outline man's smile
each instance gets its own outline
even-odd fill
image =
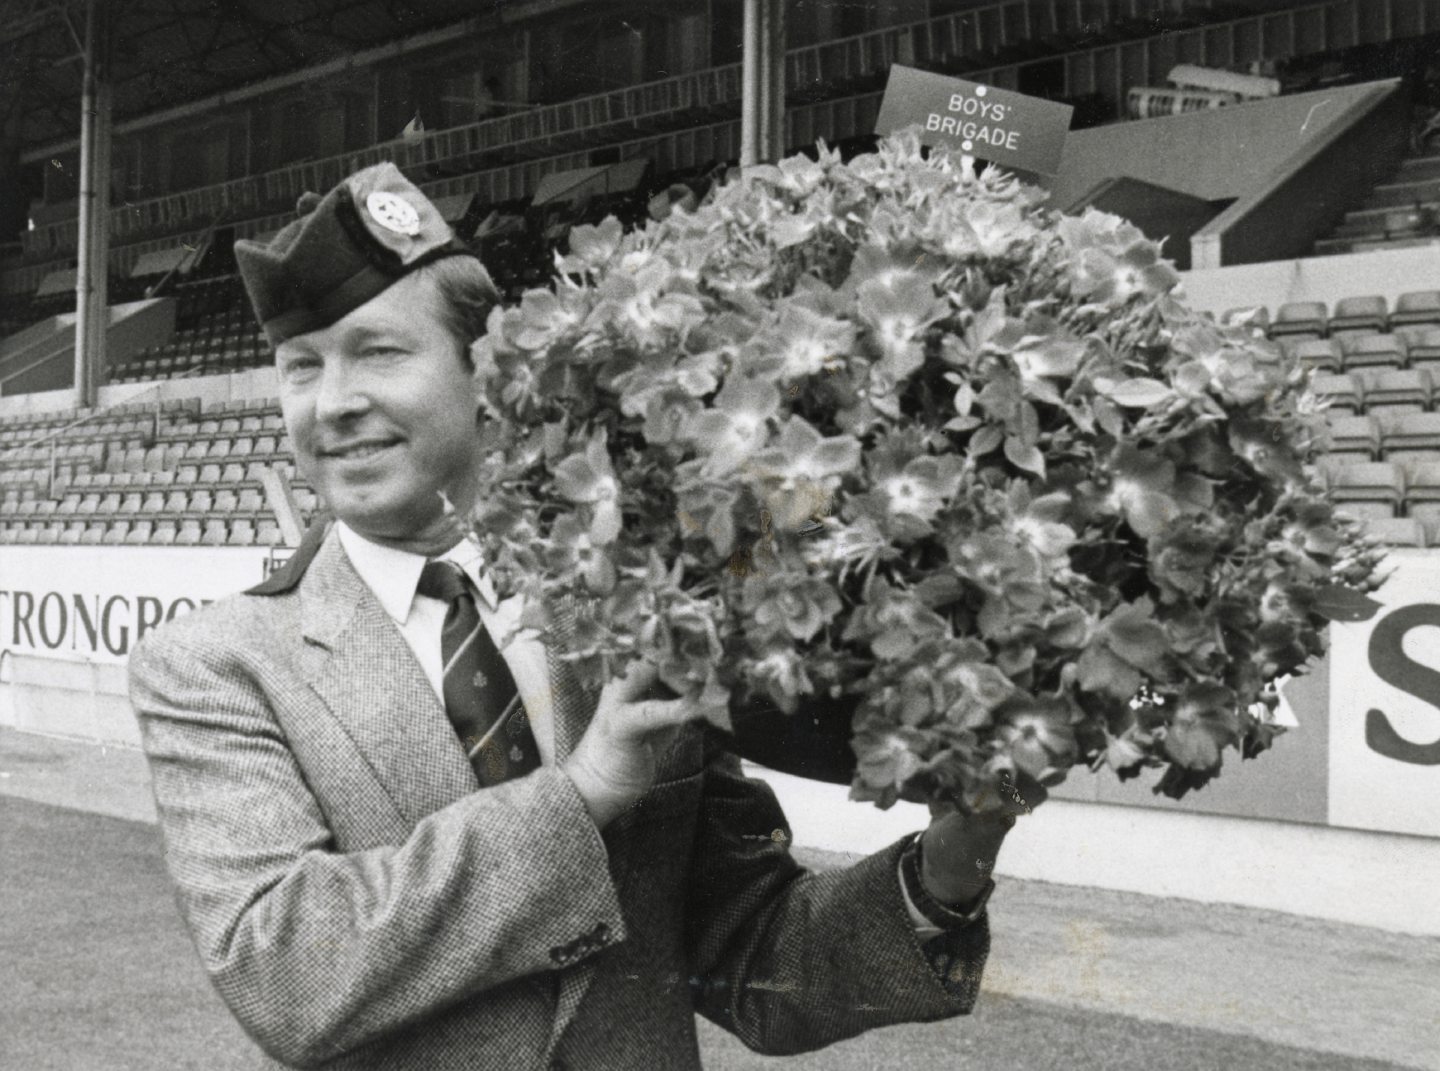
[[[317,455],[324,460],[359,461],[371,459],[392,447],[400,444],[400,440],[392,438],[358,440],[317,449]]]

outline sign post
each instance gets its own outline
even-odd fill
[[[917,125],[924,144],[944,143],[966,153],[1001,166],[1051,175],[1058,171],[1073,112],[1072,106],[896,64],[892,67],[876,124],[876,133],[886,134]]]

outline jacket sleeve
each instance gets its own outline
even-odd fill
[[[971,1011],[989,948],[988,915],[923,947],[904,903],[897,872],[904,840],[847,868],[821,872],[806,871],[789,854],[790,830],[772,790],[763,782],[743,776],[736,756],[717,748],[707,763],[688,906],[692,982],[697,1010],[757,1051],[777,1055],[809,1051],[880,1026],[941,1019]]]
[[[626,936],[604,845],[570,780],[552,766],[460,800],[421,819],[403,843],[342,853],[259,682],[263,671],[211,637],[168,628],[148,637],[130,659],[131,696],[150,763],[166,854],[181,909],[208,975],[244,1028],[272,1057],[297,1066],[319,1065],[469,996],[577,961]]]

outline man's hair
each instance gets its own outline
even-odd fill
[[[444,324],[460,346],[463,360],[468,368],[471,364],[469,349],[472,343],[484,335],[489,314],[501,301],[501,294],[479,258],[463,255],[446,256],[418,269],[415,273],[434,283],[442,302]]]

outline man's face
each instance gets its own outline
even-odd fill
[[[425,554],[441,553],[455,542],[454,531],[443,515],[441,491],[464,513],[473,505],[478,464],[477,403],[470,372],[462,360],[460,344],[443,325],[441,299],[431,280],[410,274],[329,327],[288,339],[275,348],[281,407],[298,466],[340,520],[373,541]]]

